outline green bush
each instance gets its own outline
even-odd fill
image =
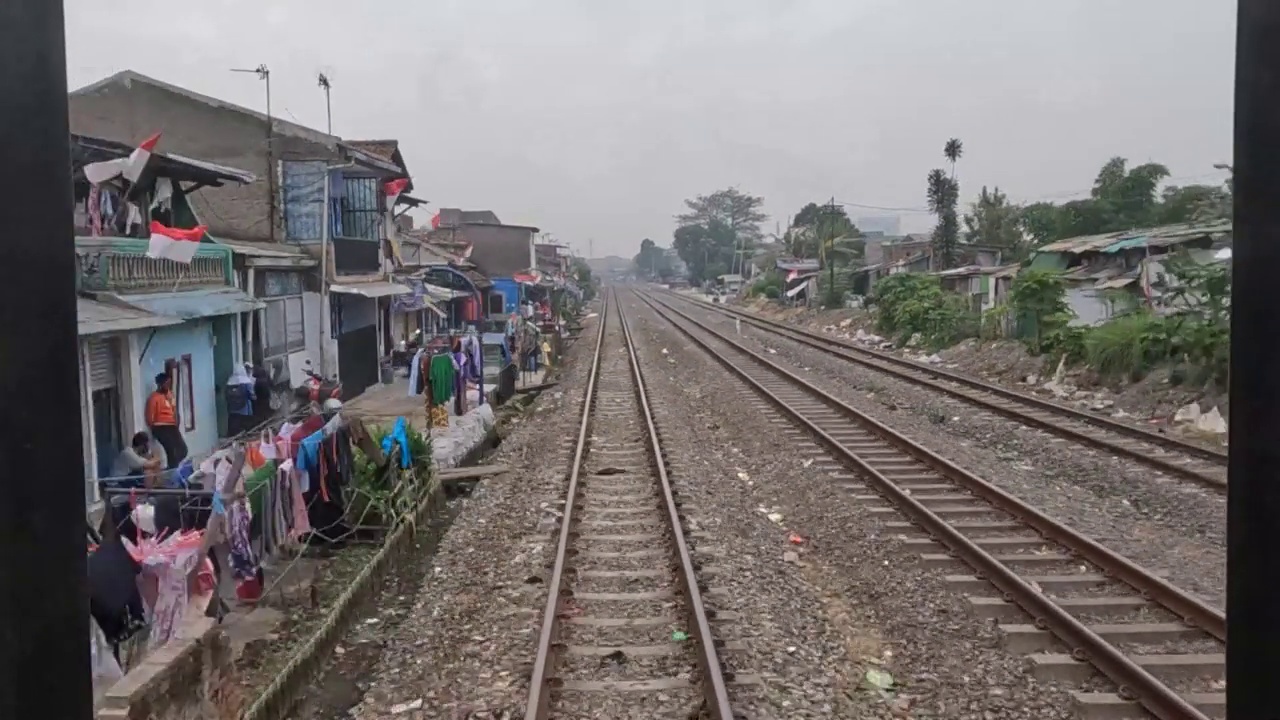
[[[1167,345],[1161,321],[1145,313],[1137,313],[1116,318],[1090,329],[1084,338],[1084,360],[1091,367],[1095,369],[1102,378],[1110,380],[1121,379],[1139,380],[1144,375],[1153,363],[1167,356]]]
[[[1061,340],[1060,330],[1068,326],[1071,314],[1065,300],[1065,286],[1058,273],[1042,270],[1024,270],[1011,283],[1009,298],[1011,309],[1018,324],[1018,331],[1031,354],[1041,354],[1048,350],[1048,337],[1054,336]]]
[[[934,349],[947,346],[967,337],[977,335],[978,319],[969,309],[963,297],[943,290],[938,279],[933,276],[911,273],[898,273],[876,282],[872,301],[876,309],[876,326],[880,332],[896,338],[900,345],[919,334],[925,346]]]

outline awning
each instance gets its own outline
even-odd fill
[[[786,297],[791,298],[796,296],[807,288],[809,287],[810,282],[806,281],[799,284],[785,292]],[[813,278],[812,275],[807,277]]]
[[[264,303],[253,298],[240,290],[232,288],[213,289],[127,295],[111,295],[112,299],[154,314],[187,320],[248,312],[265,307]]]
[[[78,336],[85,336],[181,324],[181,319],[153,314],[140,309],[112,305],[85,298],[77,298]]]
[[[409,294],[413,292],[412,288],[398,283],[390,282],[368,282],[370,283],[349,284],[345,285],[334,283],[330,284],[329,288],[332,293],[357,295],[367,298],[378,298],[390,296]]]

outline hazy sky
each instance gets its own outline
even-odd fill
[[[1235,3],[1230,0],[371,0],[207,0],[175,3],[170,0],[67,0],[68,80],[73,88],[126,68],[255,109],[265,109],[262,84],[228,69],[266,63],[272,71],[273,110],[282,117],[323,130],[326,112],[315,74],[324,70],[333,81],[333,132],[349,139],[399,138],[419,195],[436,207],[491,208],[506,222],[536,224],[583,252],[592,238],[596,254],[633,254],[643,236],[668,245],[682,199],[732,185],[765,198],[767,211],[781,224],[805,202],[828,200],[910,209],[923,206],[926,173],[942,165],[941,146],[952,135],[965,142],[958,173],[965,201],[983,184],[999,184],[1014,200],[1067,199],[1086,193],[1099,166],[1112,155],[1163,162],[1182,183],[1221,180],[1211,165],[1231,159]],[[903,214],[906,230],[926,229],[932,220],[919,212]],[[851,217],[884,213],[848,207]]]

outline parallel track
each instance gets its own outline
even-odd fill
[[[840,482],[874,513],[905,513],[911,523],[890,522],[888,526],[906,536],[905,549],[920,553],[922,563],[944,568],[964,563],[976,574],[946,576],[955,587],[969,595],[973,611],[999,620],[1010,650],[1031,653],[1037,675],[1048,680],[1080,683],[1075,698],[1080,714],[1093,718],[1157,717],[1163,720],[1200,720],[1225,714],[1225,615],[1215,608],[934,453],[826,393],[781,366],[663,301],[641,293],[644,302],[828,449],[853,475],[846,474]]]
[[[568,485],[525,718],[531,720],[554,718],[702,718],[732,720],[726,684],[675,495],[669,478],[629,329],[616,300],[603,309]],[[616,326],[608,317],[616,307]]]
[[[1027,425],[1134,460],[1165,473],[1190,480],[1218,491],[1226,491],[1226,452],[1209,448],[1000,386],[941,368],[927,365],[810,331],[798,329],[742,310],[706,303],[669,292],[664,298],[677,298],[705,310],[739,319],[744,323],[803,345],[917,385],[928,387]]]

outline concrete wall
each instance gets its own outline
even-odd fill
[[[165,370],[165,359],[179,359],[184,355],[192,355],[192,388],[196,425],[193,431],[185,431],[186,419],[180,422],[190,455],[194,457],[209,453],[216,447],[218,440],[217,384],[214,373],[213,332],[212,323],[206,319],[153,330],[133,332],[131,344],[131,366],[137,369],[137,380],[133,387],[133,402],[136,421],[141,424],[145,417],[145,402],[154,388],[154,377]]]
[[[106,692],[95,715],[95,720],[235,720],[240,717],[244,702],[237,679],[231,645],[225,633],[208,618],[199,617],[184,624],[177,636],[164,646],[155,650]]]

